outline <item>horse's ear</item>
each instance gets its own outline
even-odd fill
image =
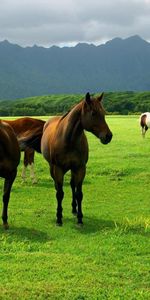
[[[88,92],[85,97],[85,99],[88,105],[89,104],[91,103],[91,100],[90,93]]]
[[[98,98],[99,101],[101,102],[104,96],[104,92],[102,92],[102,93]]]

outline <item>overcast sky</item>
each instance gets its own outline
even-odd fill
[[[66,0],[0,0],[0,41],[6,39],[13,43],[16,43],[22,46],[27,46],[37,44],[45,47],[49,47],[53,45],[64,46],[69,46],[77,44],[79,42],[85,42],[99,44],[116,37],[120,37],[125,38],[134,35],[139,35],[150,42],[150,0]]]

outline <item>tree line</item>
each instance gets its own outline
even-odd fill
[[[39,96],[21,99],[0,101],[0,116],[24,116],[26,115],[31,116],[42,116],[51,115],[62,114],[69,110],[73,105],[77,103],[84,98],[84,95],[74,94],[76,95],[53,95]],[[130,91],[126,92],[110,92],[104,94],[104,107],[108,113],[113,114],[120,114],[124,115],[131,114],[138,114],[146,111],[150,111],[150,92],[135,92]]]

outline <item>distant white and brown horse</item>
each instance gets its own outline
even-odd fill
[[[140,125],[142,129],[142,136],[145,137],[145,134],[148,129],[149,127],[150,129],[150,112],[144,112],[146,113],[142,113],[140,117]]]

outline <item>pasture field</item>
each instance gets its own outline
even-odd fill
[[[146,300],[150,299],[150,130],[146,133],[146,138],[142,139],[138,120],[138,116],[107,116],[108,123],[113,133],[112,143],[103,146],[93,134],[87,133],[89,144],[89,160],[87,166],[87,172],[83,187],[84,196],[83,201],[84,226],[80,229],[76,225],[76,219],[71,213],[71,192],[69,184],[70,178],[69,173],[65,175],[63,210],[63,226],[58,228],[55,224],[56,207],[55,192],[52,180],[49,176],[48,164],[40,154],[36,154],[35,161],[36,173],[38,177],[38,183],[33,186],[29,177],[26,184],[22,184],[21,176],[22,162],[19,167],[17,178],[13,186],[9,206],[9,222],[10,228],[7,232],[0,226],[0,299],[31,300],[35,299],[78,300]],[[1,187],[4,182],[1,178]]]

